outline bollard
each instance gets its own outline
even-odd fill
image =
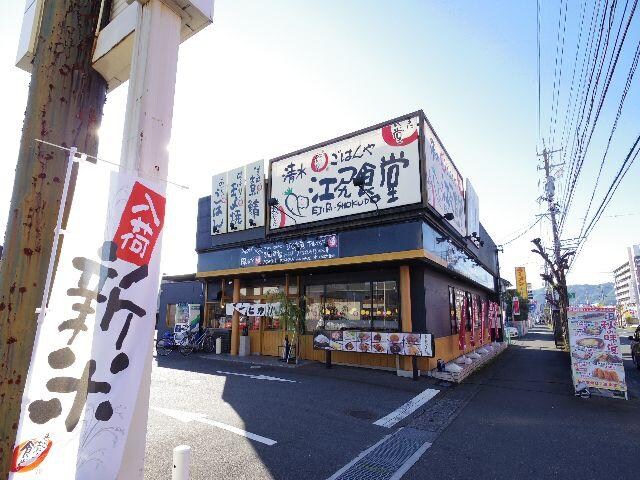
[[[222,353],[222,339],[221,337],[217,337],[215,343],[216,346],[215,351],[216,349],[215,353],[219,355],[220,354]]]
[[[173,453],[173,459],[172,480],[189,480],[189,472],[191,451],[191,447],[187,445],[181,445],[174,448]]]

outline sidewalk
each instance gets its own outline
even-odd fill
[[[404,478],[409,479],[424,478],[424,472],[429,472],[429,478],[479,479],[484,478],[578,478],[582,479],[633,478],[637,476],[638,447],[640,440],[640,404],[637,391],[632,391],[628,401],[595,397],[585,399],[574,396],[568,354],[555,350],[551,331],[543,327],[532,329],[526,338],[514,341],[507,351],[492,364],[452,391],[459,395],[466,393],[469,402],[435,441],[433,445]],[[639,374],[626,370],[629,377]]]

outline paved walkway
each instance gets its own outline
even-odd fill
[[[555,350],[550,330],[538,327],[521,339],[516,341],[493,363],[451,391],[450,395],[462,399],[466,404],[418,462],[403,478],[411,479],[434,478],[463,479],[500,478],[546,478],[615,479],[637,478],[640,443],[640,404],[637,391],[632,391],[629,401],[596,397],[585,399],[574,396],[568,354]],[[413,421],[429,422],[429,410]],[[634,381],[639,372],[627,370],[627,375]]]

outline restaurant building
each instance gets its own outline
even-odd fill
[[[158,330],[173,329],[172,302],[177,302],[176,289],[191,292],[181,302],[201,302],[202,327],[227,335],[230,354],[237,354],[242,331],[248,334],[251,354],[279,356],[286,335],[291,339],[293,326],[285,324],[267,308],[279,294],[300,302],[305,312],[305,332],[300,338],[298,358],[323,361],[329,349],[333,363],[398,370],[399,374],[411,370],[411,356],[417,356],[418,368],[423,371],[434,369],[438,358],[448,362],[485,344],[501,334],[497,312],[499,271],[496,246],[480,221],[478,197],[467,178],[466,183],[422,111],[416,112],[270,160],[266,181],[262,161],[213,176],[212,195],[199,199],[196,241],[197,271],[187,287],[174,280],[163,283]]]

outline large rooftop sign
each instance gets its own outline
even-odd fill
[[[463,179],[429,123],[425,121],[424,130],[424,148],[426,159],[427,200],[430,205],[441,215],[453,214],[453,218],[450,223],[462,236],[466,236],[465,207],[464,186]]]
[[[290,226],[421,203],[421,171],[419,149],[419,116],[416,114],[300,152],[272,160],[270,167],[271,175],[269,207],[270,213],[270,226],[272,230]]]

